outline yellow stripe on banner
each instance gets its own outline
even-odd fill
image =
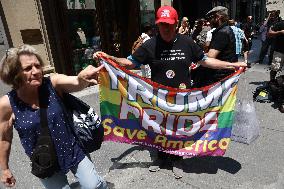
[[[99,75],[99,82],[102,86],[106,86],[109,87],[110,85],[110,78],[108,74],[108,73],[104,67],[100,72]]]
[[[100,100],[103,101],[108,101],[110,103],[118,105],[120,104],[121,95],[119,91],[118,90],[114,91],[116,90],[110,90],[109,88],[102,85],[100,85]]]
[[[122,94],[118,91],[120,90],[111,90],[111,81],[109,76],[108,73],[104,67],[104,69],[100,71],[100,78],[99,76],[100,82],[100,87],[99,85],[100,93],[100,102],[107,101],[113,104],[119,105],[120,103],[121,96]],[[119,87],[124,93],[124,95],[127,95],[127,91],[123,90],[121,85],[120,83]]]
[[[237,86],[238,85],[234,86],[234,87],[231,93],[226,102],[222,108],[221,110],[220,108],[220,113],[225,112],[229,112],[233,110],[234,110],[236,100],[237,88],[238,90]]]

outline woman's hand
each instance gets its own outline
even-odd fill
[[[1,181],[6,187],[11,187],[15,186],[16,180],[10,170],[11,169],[4,169],[6,170],[2,170]]]
[[[104,66],[103,64],[98,67],[95,67],[91,65],[88,66],[78,74],[78,78],[79,82],[87,82],[89,84],[95,84],[99,83],[97,81],[99,72]]]

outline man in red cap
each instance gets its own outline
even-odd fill
[[[246,63],[232,63],[206,57],[202,50],[189,36],[176,33],[176,27],[178,20],[178,15],[175,9],[170,6],[163,6],[158,9],[156,16],[156,23],[159,30],[159,34],[153,37],[142,44],[128,59],[124,58],[119,58],[108,55],[104,53],[102,54],[122,66],[125,66],[130,69],[138,67],[142,64],[144,65],[149,64],[151,71],[151,80],[160,84],[171,87],[184,89],[192,87],[191,80],[190,67],[192,62],[200,64],[211,68],[220,69],[235,69],[235,67],[246,66]],[[169,154],[159,151],[157,160],[154,161],[152,166],[149,167],[149,171],[154,172],[159,171],[160,164],[172,162],[174,175],[177,179],[182,178],[183,171],[182,168],[182,157]],[[96,53],[94,57],[97,57]],[[103,52],[96,52],[99,53]]]

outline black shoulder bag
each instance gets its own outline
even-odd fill
[[[47,112],[47,103],[43,103],[45,99],[41,99],[47,94],[43,95],[39,94],[40,114],[40,125],[41,129],[40,134],[38,137],[36,145],[31,156],[31,173],[37,177],[42,179],[50,177],[56,172],[59,171],[59,167],[57,157],[56,151],[51,137],[48,125]]]
[[[88,153],[91,153],[96,150],[100,149],[102,143],[104,138],[104,129],[101,123],[101,121],[98,115],[93,108],[88,105],[84,102],[76,97],[68,93],[63,93],[63,109],[66,113],[66,119],[70,122],[70,126],[79,144],[84,151]]]

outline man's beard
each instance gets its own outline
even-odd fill
[[[219,23],[217,22],[212,22],[211,25],[214,29],[215,28],[219,27]]]

